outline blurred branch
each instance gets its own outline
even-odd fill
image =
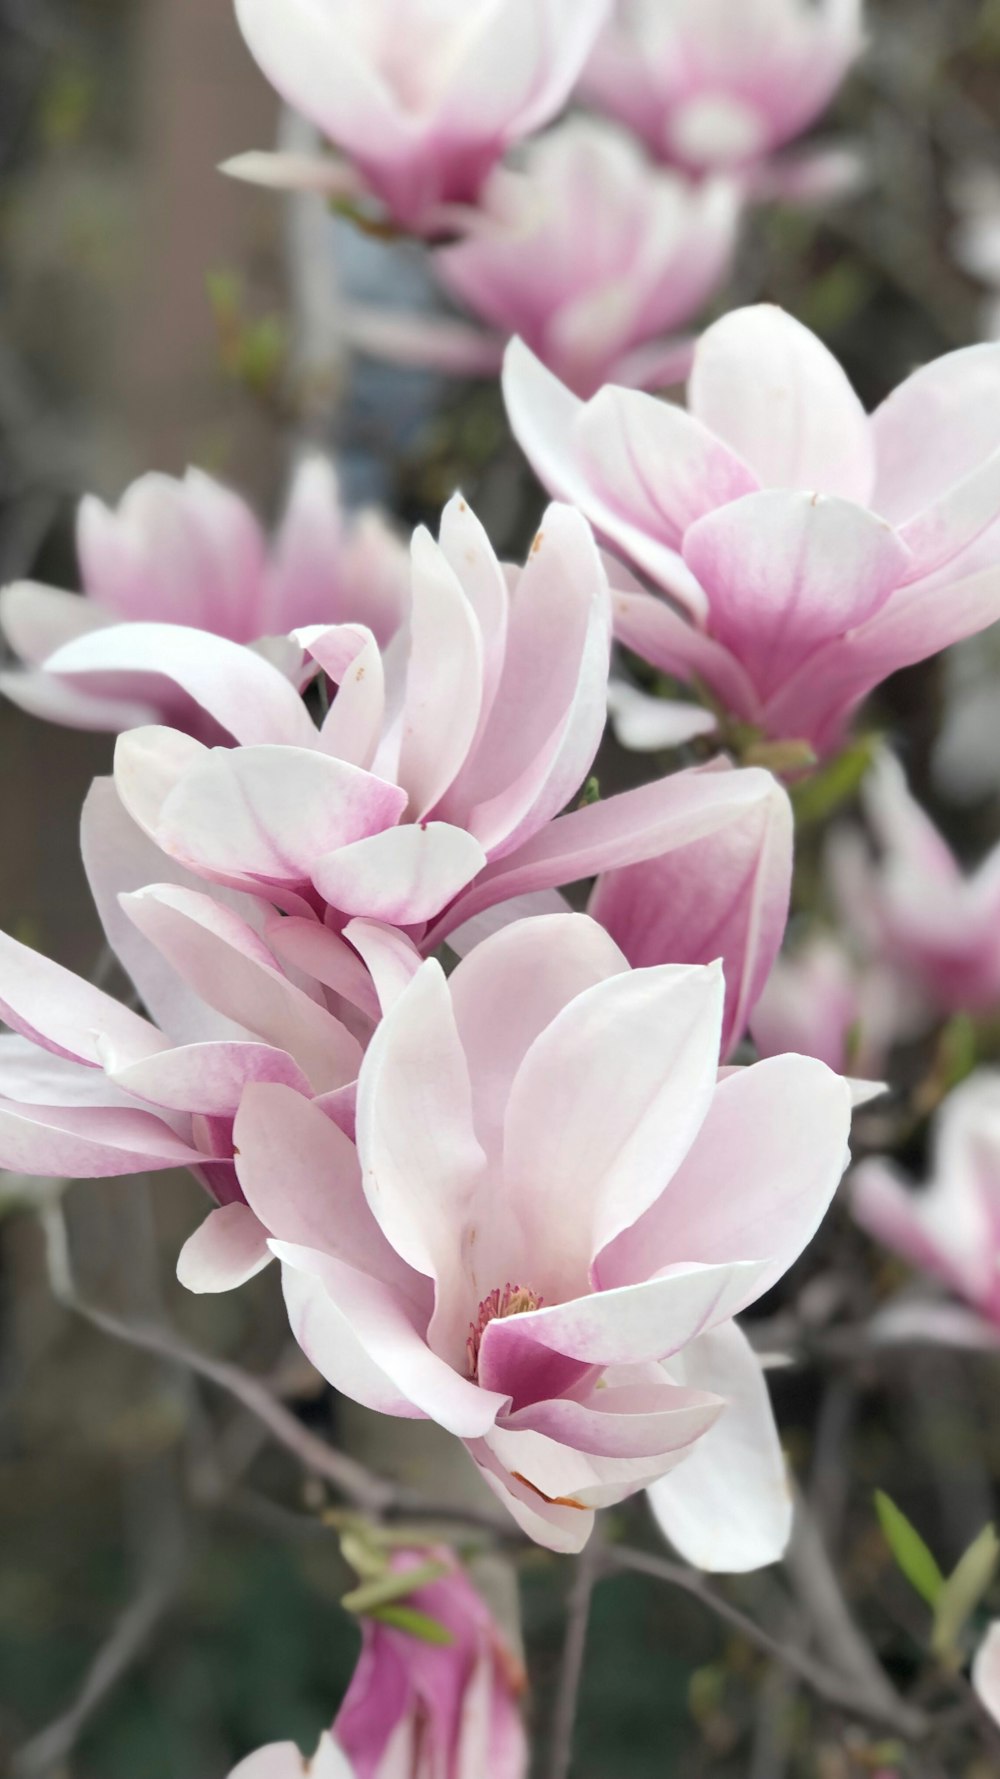
[[[781,1643],[720,1594],[703,1576],[669,1560],[630,1547],[610,1546],[605,1557],[609,1566],[644,1575],[676,1587],[696,1599],[771,1660],[778,1663],[805,1682],[819,1697],[835,1708],[913,1742],[925,1738],[931,1727],[928,1719],[897,1696],[885,1680],[885,1696],[876,1699],[874,1686],[859,1683],[812,1658],[797,1646]]]
[[[555,1706],[551,1752],[548,1770],[549,1779],[568,1779],[571,1770],[574,1735],[594,1586],[599,1578],[602,1550],[598,1520],[588,1543],[577,1560],[568,1606],[567,1623]]]
[[[309,1473],[334,1486],[356,1506],[377,1513],[391,1506],[398,1496],[394,1486],[314,1435],[258,1380],[238,1366],[200,1353],[169,1330],[150,1324],[134,1324],[100,1308],[85,1303],[76,1294],[62,1205],[56,1201],[43,1208],[40,1214],[46,1240],[46,1253],[52,1292],[59,1302],[105,1333],[195,1373],[241,1403],[265,1425],[275,1440],[292,1453]]]

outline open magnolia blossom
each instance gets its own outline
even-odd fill
[[[945,1283],[993,1325],[1000,1324],[1000,1073],[980,1070],[948,1095],[935,1120],[929,1185],[919,1194],[907,1187],[889,1162],[877,1158],[862,1162],[852,1177],[852,1209],[857,1222],[872,1236],[916,1267]]]
[[[641,862],[746,822],[756,829],[759,805],[780,796],[769,773],[688,772],[564,813],[584,783],[603,733],[610,640],[610,597],[605,572],[586,523],[568,508],[549,508],[522,575],[506,576],[467,504],[456,496],[444,513],[439,544],[425,530],[415,534],[410,624],[384,652],[361,624],[299,632],[299,639],[336,692],[320,729],[285,675],[252,652],[193,631],[141,625],[93,633],[59,650],[50,666],[62,677],[109,687],[152,662],[191,707],[187,728],[224,744],[213,747],[173,728],[143,728],[120,738],[114,777],[123,804],[169,862],[209,884],[243,892],[325,934],[355,916],[401,927],[425,951],[497,905]],[[753,926],[753,946],[776,951],[781,932],[770,918]],[[780,907],[788,859],[778,862],[768,907]]]
[[[870,959],[888,966],[909,989],[911,999],[922,998],[925,1023],[936,1014],[990,1012],[1000,1006],[1000,847],[994,848],[973,873],[966,875],[945,840],[909,791],[902,767],[885,751],[876,759],[862,786],[862,805],[879,852],[874,858],[860,834],[849,829],[833,834],[829,851],[830,875],[843,918]]]
[[[287,1085],[261,1084],[246,1088],[235,1123],[236,1165],[247,1208],[214,1213],[186,1247],[180,1270],[188,1285],[210,1289],[248,1272],[254,1239],[259,1267],[278,1256],[292,1331],[312,1363],[340,1391],[386,1415],[434,1420],[465,1443],[483,1478],[528,1534],[553,1549],[580,1550],[598,1509],[650,1486],[659,1523],[684,1555],[707,1568],[741,1570],[778,1559],[788,1534],[791,1504],[761,1368],[732,1318],[778,1280],[813,1235],[844,1170],[850,1117],[849,1088],[818,1060],[789,1056],[718,1075],[724,987],[719,966],[669,966],[633,971],[606,932],[584,915],[556,915],[517,922],[475,947],[447,980],[436,960],[424,962],[388,1008],[365,1053],[357,1090],[356,1148],[322,1109]]]
[[[413,232],[435,234],[470,220],[465,208],[476,203],[485,178],[510,145],[542,128],[562,110],[610,8],[611,0],[236,0],[237,18],[248,47],[267,78],[290,105],[307,117],[346,158],[346,163],[291,155],[248,154],[228,163],[225,170],[261,183],[321,190],[343,197],[374,196],[398,225]]]
[[[889,968],[873,963],[863,964],[837,933],[818,929],[776,960],[750,1020],[752,1038],[761,1057],[792,1051],[820,1058],[839,1074],[875,1078],[884,1074],[888,1054],[895,1040],[909,1031],[909,1009],[903,985]]]
[[[731,0],[619,0],[612,20],[602,33],[583,75],[582,90],[587,98],[643,136],[653,153],[693,174],[724,169],[752,171],[790,141],[803,133],[828,105],[863,45],[862,0],[741,0],[737,29]]]
[[[918,370],[869,419],[836,360],[810,331],[776,308],[763,306],[732,312],[707,330],[696,348],[686,410],[636,390],[606,388],[588,402],[579,401],[518,341],[508,349],[504,388],[512,426],[535,471],[552,493],[581,509],[614,550],[669,597],[647,594],[623,569],[616,581],[614,624],[619,639],[663,673],[702,684],[729,715],[775,739],[804,741],[822,755],[839,746],[849,716],[863,697],[886,676],[988,626],[1000,616],[1000,346],[984,345],[956,352]]]
[[[483,193],[484,217],[474,233],[435,254],[435,269],[449,292],[506,338],[517,334],[578,396],[589,397],[608,381],[653,388],[678,381],[686,374],[689,344],[662,338],[688,323],[725,278],[735,247],[741,207],[735,184],[721,177],[696,188],[669,171],[651,166],[630,136],[598,121],[576,118],[528,146],[517,171],[497,169]]]
[[[16,583],[0,593],[0,626],[29,671],[0,675],[0,686],[16,703],[38,715],[79,728],[118,730],[157,720],[182,722],[190,703],[158,670],[155,654],[129,674],[117,675],[109,692],[96,682],[63,679],[51,659],[72,639],[125,621],[167,623],[203,630],[238,643],[256,644],[292,678],[302,670],[302,651],[286,639],[297,626],[362,621],[382,645],[389,643],[407,613],[409,574],[407,551],[374,509],[349,518],[342,508],[335,471],[328,461],[316,455],[303,461],[294,475],[283,520],[271,545],[243,499],[198,470],[189,470],[183,480],[152,473],[131,484],[114,510],[93,496],[84,498],[78,514],[77,545],[84,597],[32,583]]]

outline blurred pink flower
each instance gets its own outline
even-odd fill
[[[185,707],[183,696],[160,675],[155,654],[130,675],[116,677],[113,692],[64,680],[50,667],[53,654],[76,637],[126,621],[167,623],[203,630],[238,643],[253,643],[293,677],[302,667],[302,651],[285,639],[298,626],[352,621],[367,624],[382,645],[388,643],[406,616],[409,573],[407,552],[374,509],[349,519],[341,505],[335,472],[324,458],[305,459],[294,476],[283,521],[270,547],[248,505],[200,470],[189,470],[183,480],[152,473],[131,484],[115,510],[88,495],[78,515],[77,545],[85,597],[22,581],[0,593],[0,622],[12,647],[30,671],[0,675],[0,685],[13,700],[34,713],[75,727],[118,730],[156,719],[181,720]]]
[[[993,1324],[1000,1324],[1000,1073],[979,1071],[947,1097],[935,1119],[929,1184],[918,1194],[908,1188],[889,1162],[877,1158],[863,1162],[852,1175],[851,1200],[854,1218],[870,1235],[922,1271],[942,1281]],[[929,1337],[934,1338],[933,1324],[928,1323]]]
[[[741,207],[735,185],[721,178],[695,188],[681,177],[651,166],[631,137],[597,121],[576,118],[528,147],[518,171],[495,171],[483,195],[484,217],[473,234],[434,255],[436,271],[451,294],[504,336],[518,335],[580,396],[589,397],[608,381],[647,387],[673,382],[686,374],[682,343],[661,338],[689,322],[724,280],[735,249]]]
[[[875,859],[858,834],[846,831],[832,837],[829,876],[844,919],[872,959],[887,963],[925,1005],[925,1022],[935,1014],[961,1012],[986,1013],[1000,1006],[1000,847],[994,848],[976,870],[966,876],[944,839],[910,793],[900,764],[888,753],[879,754],[862,786],[862,804],[879,852]]]
[[[955,352],[918,371],[869,419],[836,361],[815,336],[780,310],[765,306],[732,312],[707,330],[696,349],[686,411],[638,391],[608,387],[586,404],[578,400],[518,341],[508,349],[504,386],[512,427],[538,475],[554,494],[575,504],[614,548],[669,596],[669,601],[644,592],[622,569],[615,596],[615,635],[658,669],[682,679],[699,679],[734,717],[774,738],[807,741],[822,755],[836,749],[851,711],[882,678],[992,624],[1000,612],[1000,347],[986,345]]]
[[[596,1510],[653,1483],[656,1517],[681,1552],[705,1566],[737,1570],[776,1560],[789,1534],[790,1499],[760,1366],[731,1318],[782,1276],[817,1229],[844,1168],[850,1116],[848,1087],[814,1059],[781,1057],[718,1077],[723,985],[720,968],[671,966],[633,972],[606,933],[585,916],[558,915],[519,922],[480,943],[446,979],[437,961],[425,962],[388,1009],[366,1052],[357,1089],[357,1153],[310,1099],[279,1083],[247,1087],[235,1125],[240,1185],[281,1263],[290,1325],[308,1357],[334,1386],[370,1408],[395,1416],[433,1420],[464,1441],[486,1482],[530,1536],[554,1549],[580,1550]]]
[[[752,1036],[761,1057],[790,1051],[818,1057],[839,1074],[875,1077],[882,1075],[889,1051],[905,1022],[899,1005],[900,989],[890,970],[861,964],[835,933],[816,931],[775,963],[750,1020]]]
[[[581,87],[585,96],[642,136],[654,154],[692,173],[753,169],[792,139],[802,134],[828,105],[863,46],[862,0],[742,0],[736,16],[731,0],[619,0],[613,18],[604,31],[585,70]]]
[[[475,205],[485,178],[510,145],[540,129],[561,111],[610,8],[610,0],[236,0],[237,19],[253,57],[284,99],[313,122],[346,157],[347,163],[294,156],[255,154],[238,156],[225,170],[261,183],[309,187],[349,196],[373,195],[400,226],[418,233],[436,233],[455,225],[455,207]]]
[[[434,1619],[451,1637],[447,1644],[432,1644],[375,1619],[363,1619],[363,1645],[359,1663],[333,1727],[335,1735],[352,1764],[356,1779],[420,1779],[424,1773],[447,1779],[526,1779],[529,1754],[518,1702],[527,1682],[519,1660],[507,1645],[494,1618],[447,1547],[398,1551],[391,1564],[394,1571],[402,1574],[436,1560],[449,1572],[406,1595],[405,1605]]]

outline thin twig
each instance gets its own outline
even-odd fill
[[[45,1233],[50,1281],[57,1300],[106,1334],[194,1372],[240,1402],[264,1424],[278,1442],[295,1455],[309,1473],[333,1485],[357,1507],[378,1513],[395,1503],[398,1494],[394,1486],[313,1434],[257,1379],[234,1364],[203,1354],[169,1331],[154,1325],[135,1324],[81,1300],[75,1290],[61,1203],[52,1202],[39,1212]]]
[[[569,1779],[572,1761],[574,1734],[594,1586],[599,1578],[602,1548],[598,1522],[591,1537],[578,1559],[569,1598],[566,1630],[553,1720],[552,1741],[548,1772],[550,1779]]]
[[[606,1562],[610,1567],[628,1570],[673,1585],[700,1602],[764,1654],[801,1678],[818,1696],[837,1709],[888,1730],[908,1741],[922,1741],[930,1727],[924,1716],[893,1695],[881,1704],[850,1682],[794,1646],[782,1644],[721,1595],[697,1573],[665,1559],[633,1548],[617,1545],[607,1549]]]

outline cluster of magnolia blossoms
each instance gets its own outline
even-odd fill
[[[580,396],[590,396],[607,380],[643,388],[672,386],[684,376],[692,342],[674,331],[689,325],[731,271],[742,214],[750,197],[828,195],[854,181],[854,157],[840,148],[781,158],[773,152],[808,128],[830,100],[861,47],[861,0],[745,0],[735,32],[728,0],[448,0],[237,0],[237,16],[250,51],[277,91],[339,151],[339,156],[257,152],[235,156],[225,170],[259,183],[321,192],[374,215],[379,227],[424,236],[435,248],[427,263],[447,294],[485,326],[367,307],[344,315],[353,344],[378,355],[464,374],[496,373],[505,341],[517,334]],[[603,119],[576,115],[535,141],[571,100],[575,86],[581,103],[609,114]]]

